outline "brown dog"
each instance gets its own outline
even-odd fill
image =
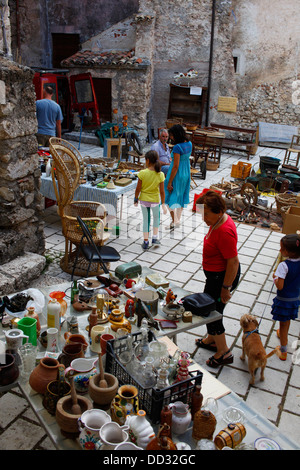
[[[254,386],[255,380],[254,374],[259,367],[261,368],[261,372],[260,379],[262,382],[264,379],[264,370],[267,363],[267,359],[277,352],[274,349],[271,353],[267,354],[262,344],[261,339],[258,333],[258,327],[259,325],[256,317],[250,314],[244,314],[240,319],[240,324],[244,332],[242,340],[242,345],[243,349],[242,356],[239,358],[244,361],[247,354],[248,359],[248,368],[251,375],[250,384]]]

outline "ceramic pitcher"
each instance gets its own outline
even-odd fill
[[[174,402],[169,405],[172,410],[172,432],[175,434],[180,435],[184,433],[185,433],[189,426],[191,421],[191,413],[189,412],[189,408],[187,404],[182,403],[184,402],[177,401],[179,402]]]
[[[101,428],[99,432],[100,438],[102,443],[101,450],[114,450],[117,445],[128,441],[129,436],[126,430],[128,430],[128,426],[125,425],[121,426],[117,423],[113,422],[105,423]]]
[[[98,450],[100,447],[100,437],[99,432],[103,425],[107,423],[111,422],[111,418],[105,411],[98,409],[92,409],[84,412],[78,420],[78,426],[80,431],[79,440],[81,447],[85,450]]]
[[[89,385],[89,378],[97,373],[96,363],[99,359],[94,357],[92,358],[77,358],[72,361],[69,367],[65,370],[65,374],[67,379],[70,377],[74,377],[74,384],[77,392],[82,393],[87,393]]]

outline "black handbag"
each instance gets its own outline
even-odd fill
[[[216,305],[215,301],[209,294],[203,293],[194,293],[196,294],[191,294],[182,298],[181,302],[186,311],[191,311],[194,315],[206,317],[214,310],[216,309]]]

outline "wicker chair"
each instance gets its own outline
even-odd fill
[[[83,174],[84,167],[83,160],[79,152],[68,142],[58,138],[52,137],[49,142],[49,147],[53,160],[53,164],[51,169],[53,182],[59,214],[62,222],[62,232],[65,238],[65,253],[61,260],[60,265],[65,272],[72,274],[74,264],[82,236],[82,231],[77,220],[77,216],[81,217],[88,226],[93,236],[94,244],[101,246],[109,239],[109,233],[104,230],[106,223],[107,212],[105,206],[99,202],[87,201],[73,201],[74,192],[79,184]],[[87,261],[82,255],[78,260],[75,275],[82,276],[87,272]],[[90,270],[90,275],[93,276],[101,273],[99,264],[95,263]]]

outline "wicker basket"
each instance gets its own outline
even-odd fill
[[[286,192],[281,194],[277,194],[275,197],[277,209],[277,214],[281,214],[286,211],[288,207],[292,206],[297,204],[297,199],[293,194]],[[283,207],[285,208],[283,211]]]
[[[167,119],[166,124],[167,129],[169,129],[174,125],[178,124],[182,125],[183,123],[183,119],[181,118],[174,118],[172,119]]]
[[[207,160],[206,165],[206,169],[209,171],[215,171],[217,170],[219,166],[219,162],[218,162]]]

